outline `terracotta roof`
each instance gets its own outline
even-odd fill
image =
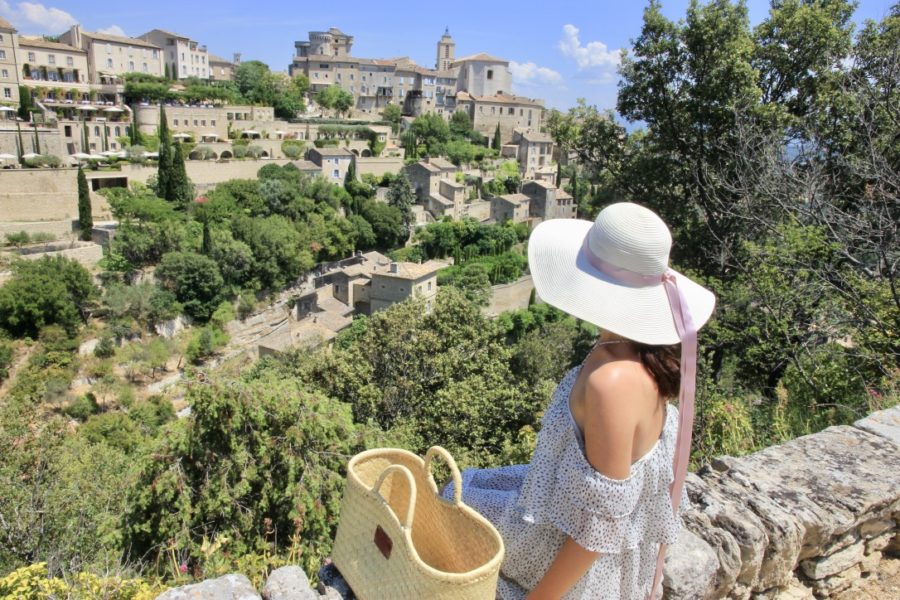
[[[145,40],[141,39],[94,32],[86,32],[86,31],[81,33],[83,36],[97,40],[110,42],[147,48],[161,50],[160,47]]]
[[[409,280],[414,280],[422,278],[435,273],[446,265],[438,261],[430,260],[424,263],[400,262],[392,264],[396,264],[396,272],[391,272],[391,264],[378,267],[373,271],[373,275],[376,275]]]
[[[186,36],[169,31],[160,29],[156,29],[149,31],[141,36],[140,37],[146,36],[154,32],[158,32],[164,35],[176,38],[190,40],[189,36]]]
[[[309,171],[321,171],[320,167],[316,165],[310,161],[304,160],[296,160],[291,163],[296,167],[302,172]]]
[[[504,64],[510,64],[507,60],[490,55],[486,53],[480,53],[460,58],[455,60],[452,64],[457,64],[470,61],[477,61],[496,62]]]
[[[66,44],[48,41],[42,38],[35,38],[23,36],[19,36],[19,44],[24,46],[33,47],[70,52],[74,52],[86,54],[86,51]]]
[[[523,139],[529,142],[538,142],[553,143],[553,138],[548,134],[539,132],[527,131],[525,132],[520,132]]]
[[[456,94],[457,101],[471,101],[483,103],[504,104],[520,104],[540,107],[543,108],[543,101],[520,96],[516,96],[508,94],[499,94],[492,96],[474,96],[465,91],[461,91]]]
[[[0,18],[0,29],[8,30],[13,32],[17,31],[10,23],[1,17]]]
[[[438,157],[428,159],[429,163],[434,166],[442,170],[452,170],[454,171],[458,169],[453,163],[445,159]]]

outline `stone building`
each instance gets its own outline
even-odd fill
[[[473,96],[492,96],[506,94],[510,94],[512,90],[512,76],[509,67],[509,61],[483,53],[473,55],[461,58],[452,63],[452,68],[458,69],[458,90],[464,90]]]
[[[295,41],[296,57],[305,57],[318,55],[328,57],[349,57],[351,54],[351,50],[353,42],[353,37],[343,33],[338,29],[333,27],[326,31],[315,31],[309,32],[309,41]]]
[[[167,63],[170,77],[179,80],[194,77],[201,79],[210,79],[209,55],[206,46],[202,45],[186,36],[160,29],[154,29],[138,37],[141,39],[151,43],[160,48],[164,53],[164,70]]]
[[[530,198],[529,211],[529,217],[534,224],[541,221],[558,218],[576,218],[577,212],[577,206],[572,196],[563,190],[556,187],[552,184],[541,180],[532,180],[524,183],[522,187],[522,193]]]
[[[323,148],[311,148],[308,153],[308,159],[322,169],[322,176],[332,183],[341,184],[344,182],[348,170],[355,157],[352,151],[346,148],[325,147]]]
[[[0,17],[0,105],[9,106],[17,106],[19,102],[19,93],[18,89],[20,73],[16,58],[17,38],[17,30],[6,20]]]
[[[536,179],[536,174],[552,163],[553,141],[551,135],[535,130],[521,131],[516,129],[513,133],[513,142],[516,146],[516,159],[519,164],[520,174],[524,180]]]
[[[20,83],[34,90],[40,90],[38,100],[49,99],[63,101],[78,101],[85,99],[91,88],[88,73],[88,59],[86,51],[64,43],[50,42],[42,38],[34,37],[18,36],[18,61],[22,75]]]
[[[385,266],[379,266],[372,273],[369,294],[370,309],[373,313],[411,297],[424,300],[426,311],[430,313],[437,290],[437,272],[446,265],[435,261],[429,261],[421,264],[406,262],[392,262]]]
[[[437,50],[435,68],[438,71],[450,71],[455,58],[455,44],[449,32],[449,28],[445,28],[445,32],[437,44]]]
[[[524,194],[518,193],[496,196],[491,199],[491,217],[495,222],[500,223],[507,221],[511,221],[515,223],[519,223],[528,222],[530,215],[530,208],[531,198]]]
[[[164,61],[162,49],[157,45],[141,39],[84,31],[76,24],[60,36],[60,41],[83,50],[87,53],[88,67],[88,82],[95,85],[110,86],[122,86],[122,75],[129,73],[139,73],[157,76],[164,76]],[[120,96],[124,89],[115,90]]]
[[[504,93],[491,96],[475,96],[466,91],[461,91],[456,93],[456,102],[459,109],[464,110],[468,113],[472,121],[474,129],[486,136],[493,136],[499,123],[502,143],[512,140],[514,130],[539,132],[541,128],[544,108],[542,101]]]
[[[210,53],[208,54],[209,64],[209,78],[213,81],[232,81],[234,77],[234,71],[239,64],[240,55],[235,53],[235,60],[231,61]]]

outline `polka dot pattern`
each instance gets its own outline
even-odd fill
[[[632,465],[630,476],[624,480],[610,479],[597,472],[585,458],[581,434],[572,418],[568,403],[570,392],[581,368],[577,367],[567,374],[557,388],[543,420],[535,451],[530,464],[487,469],[470,469],[463,472],[463,500],[490,520],[499,530],[507,547],[496,597],[504,600],[521,599],[541,580],[568,536],[581,546],[601,554],[589,570],[563,598],[569,600],[612,598],[623,600],[645,600],[652,582],[659,543],[675,543],[681,521],[673,514],[669,491],[677,429],[677,408],[668,404],[665,424],[659,442],[643,457]],[[445,497],[452,498],[452,484],[445,492]],[[682,510],[687,506],[686,494],[682,494]]]

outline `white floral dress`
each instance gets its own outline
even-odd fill
[[[564,596],[565,600],[596,599],[645,600],[654,576],[659,543],[675,543],[680,522],[673,512],[668,488],[673,478],[672,464],[677,432],[677,408],[668,404],[662,434],[654,447],[631,466],[630,476],[624,480],[610,479],[597,472],[585,458],[583,437],[571,414],[568,396],[581,368],[576,366],[560,382],[544,417],[531,463],[491,469],[470,469],[463,472],[463,501],[481,513],[497,527],[504,540],[506,549],[497,595],[502,600],[521,599],[542,579],[568,536],[582,547],[601,554],[589,570]],[[445,491],[446,498],[452,498],[452,484]]]

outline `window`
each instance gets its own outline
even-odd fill
[[[4,97],[7,98],[11,98],[12,96],[11,92],[11,88],[4,88]]]
[[[174,126],[176,126],[176,128],[179,124],[179,120],[177,118],[175,119],[174,120]]]
[[[495,108],[497,108],[492,106],[491,109],[491,113],[492,115],[495,114]]]
[[[158,59],[158,50],[153,49],[152,54],[153,59]]]
[[[121,131],[119,126],[116,126],[115,129],[115,136],[119,137],[121,135],[120,131]]]
[[[432,288],[432,282],[430,281],[428,281],[427,285],[427,289],[430,291]]]
[[[129,71],[132,72],[135,70],[133,61],[129,61]]]
[[[194,119],[193,122],[194,126],[198,126],[198,119]]]
[[[28,52],[28,60],[32,62],[36,61],[36,57],[34,52]]]
[[[3,42],[4,41],[4,37],[3,34],[0,34],[0,42]]]
[[[211,126],[215,127],[216,125],[216,120],[211,120],[211,123],[210,121]]]
[[[107,44],[106,46],[106,50],[108,54],[111,54],[112,52],[112,48],[111,44]]]
[[[100,130],[99,126],[95,126],[94,129],[94,135],[96,136],[100,136]]]
[[[201,121],[201,126],[206,126],[206,120],[204,119],[202,120]]]
[[[488,80],[492,80],[493,78],[493,70],[489,69],[488,71],[487,69],[487,78]]]
[[[515,114],[515,110],[513,107],[509,107],[508,110],[508,115],[513,115]]]
[[[3,78],[9,78],[9,72],[7,69],[3,69],[1,73]]]
[[[0,59],[6,59],[6,55],[5,50],[0,50]]]
[[[147,63],[143,63],[142,66],[142,72],[147,73],[148,71],[148,65]]]
[[[72,137],[72,127],[71,125],[67,125],[65,126],[64,127],[64,133],[65,137]]]
[[[113,60],[110,58],[108,58],[107,61],[107,68],[113,69]]]
[[[314,78],[317,79],[319,78],[319,72],[314,72]]]
[[[334,169],[332,175],[332,177],[336,179],[340,178],[340,173],[338,169]]]
[[[69,56],[67,57],[66,58],[66,62],[67,66],[71,67],[74,66],[74,61],[73,57]]]

